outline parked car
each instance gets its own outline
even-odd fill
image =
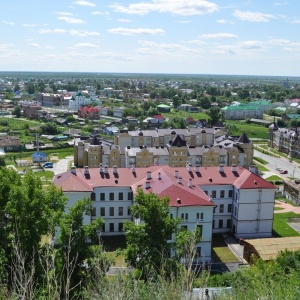
[[[283,170],[279,173],[282,174],[288,174],[288,171],[287,170]]]
[[[282,169],[278,167],[278,168],[275,169],[280,172],[281,170],[282,172]]]
[[[44,168],[53,168],[53,163],[51,162],[46,162],[41,166]]]

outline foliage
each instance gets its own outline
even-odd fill
[[[292,228],[286,223],[288,223],[290,218],[300,217],[300,215],[298,215],[292,212],[288,212],[286,213],[280,213],[274,214],[273,229],[273,236],[279,237],[298,236],[300,235],[299,233]]]
[[[219,121],[222,119],[221,109],[218,107],[214,107],[210,108],[208,112],[209,118],[209,120],[208,121],[211,126],[213,126]]]
[[[15,106],[13,110],[12,114],[16,116],[16,118],[20,118],[21,114],[21,110],[20,106]]]
[[[54,135],[58,133],[59,132],[58,128],[56,124],[52,122],[51,122],[41,125],[41,128],[42,134],[52,134]]]
[[[0,156],[0,167],[2,167],[6,166],[5,156]]]
[[[125,251],[125,260],[129,265],[134,267],[141,272],[142,279],[144,278],[149,270],[159,273],[168,260],[168,256],[171,246],[167,241],[175,231],[179,220],[170,218],[169,213],[169,198],[166,197],[162,199],[153,193],[146,194],[140,189],[139,189],[135,198],[135,202],[131,208],[131,214],[135,219],[139,219],[141,223],[129,222],[125,223],[125,232],[127,243],[127,247]]]

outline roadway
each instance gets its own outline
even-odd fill
[[[300,178],[300,169],[297,167],[300,165],[295,162],[291,162],[286,158],[281,157],[279,158],[269,155],[268,155],[256,150],[254,150],[254,156],[262,159],[266,161],[267,163],[268,164],[264,165],[269,171],[283,178],[284,179],[288,179],[288,177],[299,178]],[[276,168],[280,168],[283,170],[287,170],[289,174],[280,174],[280,172],[276,170]]]

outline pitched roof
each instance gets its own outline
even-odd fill
[[[185,167],[175,168],[165,165],[160,166],[152,166],[145,168],[135,168],[134,173],[131,168],[117,168],[117,174],[114,174],[112,168],[108,168],[108,173],[106,174],[99,172],[99,168],[89,168],[90,177],[84,177],[84,169],[77,169],[77,175],[73,175],[70,171],[54,176],[54,184],[57,186],[62,188],[64,192],[80,192],[91,191],[97,187],[133,187],[137,184],[142,184],[148,170],[153,174],[163,173],[168,174],[168,179],[173,178],[172,184],[177,186],[174,181],[178,180],[173,173],[177,170],[178,172],[178,176],[182,177],[182,183],[180,186],[183,190],[187,190],[192,194],[192,190],[188,188],[189,179],[192,179],[193,186],[214,185],[231,185],[241,189],[276,189],[275,186],[257,175],[252,173],[243,167],[235,167],[235,171],[230,168],[232,167],[223,167],[223,172],[219,172],[219,167],[200,167],[198,173],[193,167],[190,171]],[[157,176],[151,176],[150,185],[156,180]],[[162,194],[162,189],[157,191]]]
[[[245,133],[244,133],[238,138],[237,142],[241,143],[245,143],[243,144],[247,143],[247,144],[251,143],[251,142]]]

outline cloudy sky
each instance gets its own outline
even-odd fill
[[[50,71],[105,72],[157,73],[204,74],[267,75],[300,76],[300,0],[275,1],[269,0],[235,0],[231,1],[219,0],[120,0],[116,1],[106,0],[77,1],[67,0],[28,0],[22,1],[16,0],[0,1],[1,6],[0,27],[0,71]]]

